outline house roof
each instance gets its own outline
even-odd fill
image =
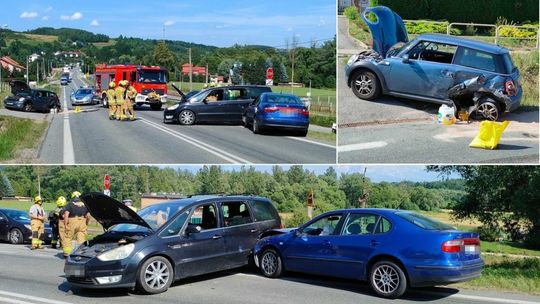
[[[26,70],[24,69],[26,68],[10,57],[8,56],[4,56],[0,58],[0,62],[3,68],[7,69],[10,67],[8,66],[12,66],[16,69]]]

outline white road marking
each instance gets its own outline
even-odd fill
[[[512,304],[538,304],[538,302],[522,300],[513,299],[495,298],[491,297],[479,296],[460,294],[454,294],[448,295],[447,293],[435,292],[418,292],[424,294],[428,294],[447,298],[451,298],[470,301],[479,301],[491,303]]]
[[[75,164],[74,150],[70,126],[68,109],[67,104],[66,91],[66,87],[63,87],[63,93],[64,97],[63,104],[64,111],[67,111],[63,118],[63,134],[64,132],[63,140],[64,138],[63,145],[63,164]]]
[[[309,143],[325,147],[333,149],[337,148],[333,145],[327,144],[315,141],[309,140],[304,138],[289,136],[286,137],[292,139]]]
[[[378,141],[374,142],[370,142],[364,143],[353,144],[338,146],[338,152],[346,152],[362,150],[379,148],[387,146],[388,143],[383,141]]]
[[[73,304],[69,302],[68,302],[53,300],[45,298],[17,293],[0,290],[0,295],[4,295],[5,296],[18,298],[26,300],[36,301],[44,303],[55,304]],[[21,302],[24,303],[31,303],[29,302]]]
[[[9,298],[1,297],[0,298],[0,303],[5,303],[22,304],[35,304],[32,302],[30,302],[18,300]]]
[[[194,138],[170,129],[148,120],[144,118],[139,118],[140,121],[153,127],[161,131],[171,135],[179,139],[208,152],[224,160],[232,163],[251,164],[248,160],[241,158],[230,153],[210,145]]]

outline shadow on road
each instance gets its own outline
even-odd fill
[[[521,150],[530,149],[530,147],[517,145],[500,144],[498,145],[497,146],[497,150]]]

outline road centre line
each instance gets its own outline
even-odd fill
[[[53,300],[45,298],[17,293],[6,291],[0,290],[0,295],[4,295],[5,296],[18,298],[26,300],[36,301],[44,303],[55,304],[73,304],[69,302],[68,302]],[[20,302],[23,303],[31,303],[29,302]]]
[[[4,303],[21,304],[34,304],[34,302],[30,302],[18,300],[9,298],[1,297],[0,298],[0,303]]]
[[[383,141],[376,141],[374,142],[370,142],[354,144],[344,145],[338,146],[338,152],[348,152],[362,150],[379,148],[384,147],[388,145],[388,143]]]
[[[137,118],[142,122],[151,126],[161,131],[171,135],[196,147],[206,151],[216,156],[229,162],[233,163],[252,164],[248,160],[241,158],[230,153],[210,145],[194,138],[170,129],[162,126],[154,122],[148,120],[144,118]]]
[[[66,86],[63,89],[63,109],[66,113],[63,118],[63,164],[75,164],[74,150],[70,126],[69,116],[67,104],[66,93]]]

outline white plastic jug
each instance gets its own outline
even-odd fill
[[[439,108],[437,124],[451,125],[455,123],[456,122],[455,111],[454,107],[444,104]]]

